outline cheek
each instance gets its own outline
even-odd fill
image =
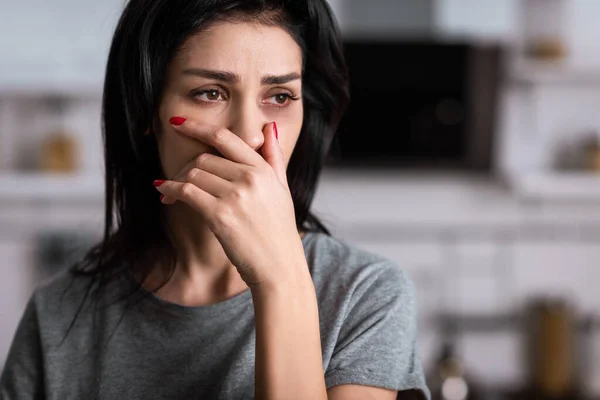
[[[173,116],[182,116],[191,115],[190,111],[184,102],[171,101],[164,102],[159,111],[160,123],[159,131],[157,134],[158,149],[163,171],[168,178],[172,178],[178,173],[192,160],[199,155],[209,150],[208,146],[196,140],[186,137],[175,130],[168,121]]]
[[[279,138],[285,160],[286,165],[288,164],[299,137],[303,122],[303,116],[302,109],[300,106],[300,112],[292,116],[288,120],[281,119],[283,127],[279,128],[280,134]],[[278,127],[280,126],[280,122],[278,122]]]
[[[164,126],[158,138],[158,144],[159,154],[163,170],[167,178],[173,178],[192,160],[199,155],[207,151],[207,147],[196,141],[194,141],[177,134],[170,126]]]

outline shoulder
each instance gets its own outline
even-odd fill
[[[86,276],[78,276],[72,273],[68,270],[64,270],[39,284],[35,289],[32,295],[32,300],[39,312],[50,313],[54,313],[64,311],[64,309],[73,307],[75,302],[80,302],[84,300],[86,294],[92,279]]]
[[[409,307],[414,300],[415,294],[413,282],[405,271],[394,261],[384,256],[364,249],[359,246],[348,241],[321,233],[313,232],[308,239],[306,255],[313,280],[317,291],[327,289],[357,295],[369,292],[369,297],[375,300],[383,298],[401,298],[403,303]]]
[[[307,247],[307,257],[319,303],[320,324],[326,371],[326,383],[328,388],[340,385],[357,385],[381,387],[400,391],[418,389],[428,398],[428,393],[417,350],[417,306],[414,286],[408,275],[397,263],[386,257],[366,250],[345,240],[314,232]]]
[[[100,277],[76,274],[68,270],[64,270],[38,285],[31,296],[30,307],[34,308],[40,328],[43,332],[63,332],[70,329],[76,320],[77,326],[88,327],[94,314],[99,312],[103,314],[110,313],[119,306],[116,301],[122,294],[119,288],[120,284],[116,281],[105,281],[100,291],[99,285]]]
[[[95,338],[103,333],[106,325],[118,320],[125,306],[120,300],[125,293],[121,289],[120,280],[106,280],[99,276],[84,275],[73,273],[69,269],[59,273],[37,286],[30,299],[28,307],[32,309],[41,338],[47,350],[56,351],[67,337],[70,343],[77,346],[84,342],[82,338]],[[102,321],[102,328],[97,327],[98,321]]]

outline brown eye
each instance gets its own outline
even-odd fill
[[[288,101],[289,97],[290,96],[284,93],[281,93],[274,96],[276,103],[282,105],[284,104]]]
[[[267,103],[275,106],[282,107],[289,105],[291,101],[295,101],[299,99],[298,98],[293,96],[292,94],[284,92],[282,92],[277,94],[271,95],[268,99]]]
[[[215,101],[219,100],[220,93],[216,90],[210,90],[206,92],[206,95],[207,99],[211,101]]]
[[[194,93],[193,96],[201,101],[209,103],[213,103],[227,99],[226,97],[220,90],[216,89],[207,89],[205,90],[201,90]]]

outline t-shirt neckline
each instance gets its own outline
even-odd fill
[[[158,307],[162,310],[176,314],[186,316],[203,316],[218,315],[226,311],[237,307],[247,302],[251,299],[251,290],[248,289],[223,301],[209,305],[193,306],[188,306],[172,302],[164,299],[140,286],[140,293],[153,305]],[[306,255],[307,252],[307,246],[310,238],[315,232],[307,231],[301,239],[304,249]]]

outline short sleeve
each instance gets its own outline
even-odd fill
[[[386,261],[367,267],[372,271],[354,288],[331,360],[325,374],[327,388],[344,384],[374,386],[398,391],[413,390],[420,391],[426,400],[430,397],[419,358],[416,344],[417,332],[417,308],[415,290],[412,282],[400,268],[392,262]]]
[[[28,303],[17,329],[10,348],[9,352],[0,380],[0,398],[3,400],[19,400],[44,399],[42,367],[42,355],[41,350],[39,328],[36,309],[32,296]]]

